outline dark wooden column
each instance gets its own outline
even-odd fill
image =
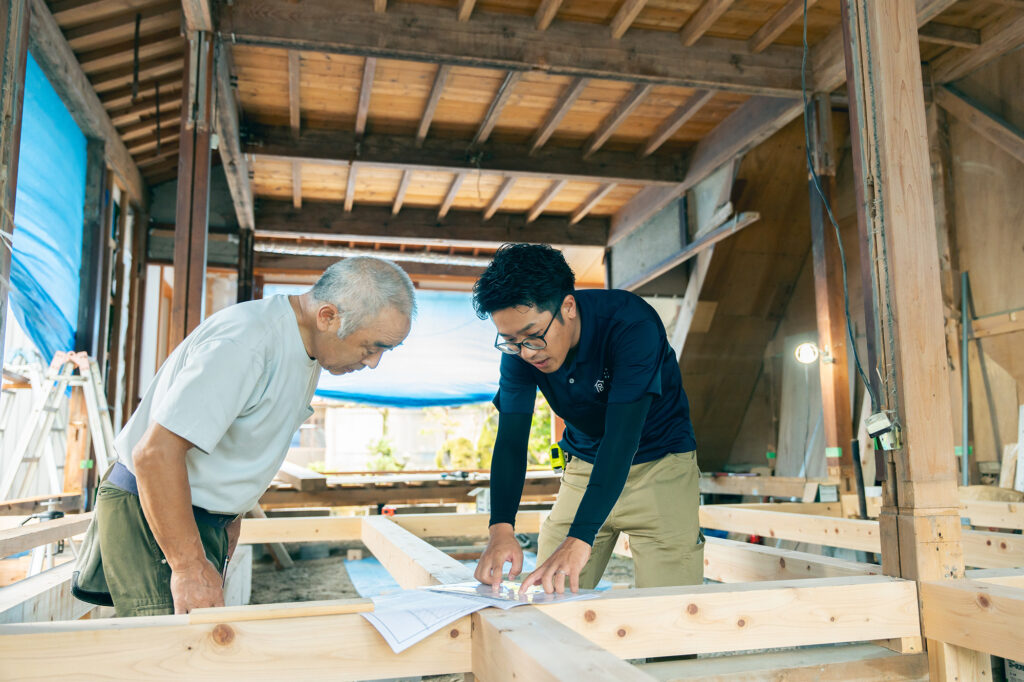
[[[80,291],[75,342],[75,350],[87,352],[99,362],[100,358],[100,327],[103,278],[104,217],[106,213],[107,182],[108,176],[105,160],[105,146],[102,140],[88,138],[86,150],[86,179],[80,274]]]
[[[124,361],[125,337],[122,332],[125,305],[128,300],[130,284],[128,276],[130,272],[125,263],[125,255],[130,243],[128,232],[132,212],[127,203],[127,196],[123,194],[115,237],[116,247],[112,252],[113,271],[111,291],[113,296],[111,310],[110,337],[107,370],[107,399],[115,429],[119,429],[123,421],[118,422],[116,406],[121,396],[123,383],[118,380]]]
[[[810,209],[818,343],[820,350],[819,369],[824,420],[827,471],[830,479],[839,480],[842,492],[856,491],[851,448],[852,425],[848,363],[848,337],[845,313],[842,265],[836,231],[826,210],[826,202],[831,205],[834,193],[836,166],[831,111],[828,95],[815,95],[807,112],[811,161],[818,179],[817,186],[812,176],[809,180]]]
[[[29,33],[29,12],[26,0],[0,0],[0,34],[3,40],[0,67],[0,165],[0,233],[0,362],[2,360],[9,291],[17,177]]]
[[[190,35],[186,47],[179,156],[174,259],[174,284],[171,314],[170,344],[172,349],[197,327],[203,318],[208,220],[209,182],[211,162],[210,142],[213,87],[213,37],[207,32],[196,32]]]
[[[254,263],[255,259],[254,246],[254,231],[250,229],[239,228],[239,237],[238,275],[237,284],[237,302],[249,301],[254,299]]]
[[[125,349],[125,387],[122,405],[122,415],[126,422],[138,403],[139,397],[138,377],[140,360],[142,329],[145,305],[147,265],[146,261],[148,226],[148,216],[136,208],[132,228],[132,239],[128,315]]]

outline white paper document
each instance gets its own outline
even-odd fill
[[[395,653],[399,653],[433,633],[464,616],[484,608],[488,605],[439,593],[420,590],[407,590],[402,592],[373,597],[375,611],[360,614],[380,632]]]
[[[496,587],[473,581],[426,587],[421,589],[433,592],[452,595],[472,602],[504,609],[525,605],[539,605],[596,598],[601,593],[594,590],[579,590],[576,594],[570,591],[560,594],[556,592],[546,594],[542,587],[536,585],[529,588],[525,594],[519,595],[520,584],[512,581],[503,581]]]

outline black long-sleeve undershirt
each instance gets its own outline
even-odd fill
[[[609,405],[606,412],[605,431],[598,449],[589,482],[568,534],[592,545],[597,533],[621,494],[629,473],[632,460],[637,451],[644,422],[652,401],[650,394],[632,403]],[[491,512],[490,523],[514,523],[525,476],[531,415],[500,414],[491,470]]]

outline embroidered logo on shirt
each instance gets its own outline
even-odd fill
[[[604,368],[601,377],[595,382],[594,386],[596,393],[601,393],[605,390],[606,382],[610,380],[610,373],[608,368]]]

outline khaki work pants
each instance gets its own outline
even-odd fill
[[[622,493],[595,539],[591,555],[580,576],[580,588],[591,589],[596,586],[604,572],[620,532],[627,533],[635,567],[635,581],[638,588],[695,584],[703,583],[703,562],[704,538],[700,531],[698,518],[700,473],[694,451],[669,454],[655,461],[632,466]],[[566,538],[588,484],[593,464],[574,457],[567,465],[554,506],[541,528],[537,564],[543,563]]]

